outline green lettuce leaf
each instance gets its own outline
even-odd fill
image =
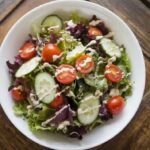
[[[78,23],[82,23],[87,24],[88,21],[87,18],[83,17],[79,14],[79,11],[73,11],[71,15],[70,19],[74,21],[73,22],[77,24]]]
[[[122,68],[124,72],[127,73],[131,71],[131,64],[128,56],[126,52],[126,50],[124,46],[120,47],[122,48],[122,52],[121,57],[117,62],[118,65],[121,66],[121,70]]]
[[[27,114],[27,110],[28,112],[27,107],[27,103],[25,102],[17,102],[19,103],[15,103],[15,105],[13,107],[14,113],[18,116],[26,116]]]
[[[54,115],[54,110],[50,108],[49,108],[45,105],[43,105],[41,110],[37,111],[36,110],[32,110],[28,111],[28,117],[27,115],[28,120],[28,124],[31,130],[33,131],[42,130],[46,130],[53,131],[54,129],[54,127],[50,126],[51,125],[44,127],[41,126],[42,122],[46,120]]]

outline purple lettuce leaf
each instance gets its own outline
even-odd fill
[[[86,25],[79,23],[81,24],[77,24],[74,28],[68,28],[68,31],[70,31],[71,35],[78,39],[80,39],[83,44],[85,45],[90,42],[93,38],[94,37],[90,37],[88,34],[88,27]]]
[[[15,59],[14,63],[10,63],[10,61],[8,61],[6,62],[8,69],[9,67],[9,72],[12,76],[14,79],[14,76],[19,67],[24,63],[24,60],[22,59],[21,58],[18,54],[15,58]]]
[[[75,111],[77,111],[78,106],[77,105],[72,98],[67,96],[64,94],[63,93],[64,100],[66,104],[69,104],[71,109]]]
[[[97,25],[96,26],[99,30],[100,28],[100,32],[101,31],[103,35],[105,35],[109,33],[109,30],[107,26],[106,28],[106,24],[105,26],[104,22],[101,22]],[[94,21],[99,20],[96,15],[93,15],[91,19],[90,18],[90,22],[94,20]]]
[[[73,122],[73,117],[75,117],[75,113],[70,107],[70,105],[64,105],[60,110],[55,113],[55,115],[50,122],[50,124],[55,125],[53,126],[58,127],[58,125],[62,122],[67,120],[68,121],[72,124]]]
[[[104,22],[101,22],[96,26],[99,30],[100,28],[100,32],[101,31],[103,35],[105,35],[109,33],[109,29],[105,26]]]
[[[30,94],[33,89],[32,84],[31,86],[31,81],[29,79],[23,78],[18,78],[16,79],[15,79],[13,83],[13,87],[16,87],[21,85],[23,89],[23,90],[27,96],[30,95]]]
[[[105,104],[101,104],[103,105],[101,106],[99,111],[99,115],[102,121],[106,121],[113,118],[113,116],[107,108]]]
[[[93,15],[89,21],[90,22],[94,20],[94,21],[98,20],[97,16],[95,15]]]
[[[57,41],[59,37],[59,36],[54,33],[50,33],[50,43],[55,44]]]
[[[68,136],[72,138],[77,138],[81,140],[83,137],[83,135],[87,133],[85,126],[77,127],[79,126],[69,126],[68,129]]]

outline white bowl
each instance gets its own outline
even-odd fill
[[[137,40],[133,33],[127,25],[117,16],[113,13],[107,9],[99,5],[93,3],[80,0],[60,0],[44,4],[32,10],[18,20],[13,26],[8,33],[3,42],[1,46],[0,57],[0,94],[0,98],[2,107],[9,119],[17,129],[30,139],[35,142],[46,147],[56,149],[74,150],[85,149],[91,148],[101,144],[109,140],[119,133],[129,122],[135,114],[140,104],[143,94],[145,83],[145,66],[143,57],[141,49]],[[8,87],[10,83],[10,77],[8,73],[8,69],[6,65],[6,60],[13,60],[14,56],[17,54],[18,50],[22,44],[28,37],[30,30],[31,24],[36,21],[43,19],[45,16],[59,10],[63,11],[65,12],[60,14],[69,14],[70,11],[75,10],[79,10],[81,14],[82,14],[88,17],[95,14],[105,22],[112,30],[115,34],[115,40],[120,44],[124,44],[127,49],[127,52],[130,58],[132,67],[132,74],[131,78],[134,83],[133,86],[133,94],[127,99],[127,103],[125,108],[122,113],[113,119],[114,120],[109,121],[103,125],[96,128],[84,136],[83,140],[70,139],[70,138],[61,135],[45,133],[41,133],[33,134],[29,129],[26,121],[21,118],[15,116],[12,108],[14,103],[9,92],[8,91]]]

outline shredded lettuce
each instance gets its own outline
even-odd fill
[[[121,57],[118,61],[117,64],[120,65],[124,67],[123,71],[126,71],[127,73],[131,71],[131,64],[128,56],[126,52],[126,50],[124,46],[121,47],[122,50]]]
[[[16,102],[13,108],[14,112],[17,116],[26,116],[27,114],[27,110],[26,106],[27,108],[27,103],[25,102],[18,102],[17,104]]]
[[[70,19],[74,21],[73,22],[77,24],[78,23],[82,23],[86,24],[88,22],[87,18],[81,16],[78,11],[73,11],[71,14],[71,15]]]
[[[49,125],[45,127],[43,127],[41,126],[42,122],[49,118],[53,116],[55,111],[47,106],[43,104],[41,109],[39,110],[29,110],[28,113],[27,117],[29,126],[31,130],[35,131],[38,130],[50,130],[50,131],[54,129],[55,128]]]
[[[88,126],[89,130],[91,130],[97,126],[103,123],[103,121],[99,118],[97,118],[92,124]]]
[[[75,45],[76,47],[78,43],[74,38],[74,37],[67,33],[63,31],[62,32],[61,37],[63,40],[58,43],[59,48],[64,51],[73,50],[71,49],[75,48]]]
[[[132,81],[131,83],[130,79],[124,78],[125,79],[121,79],[123,80],[117,84],[119,89],[120,89],[121,93],[122,96],[125,97],[130,96],[132,93]]]

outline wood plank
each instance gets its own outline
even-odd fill
[[[0,23],[15,9],[20,3],[24,1],[25,0],[0,0]]]

